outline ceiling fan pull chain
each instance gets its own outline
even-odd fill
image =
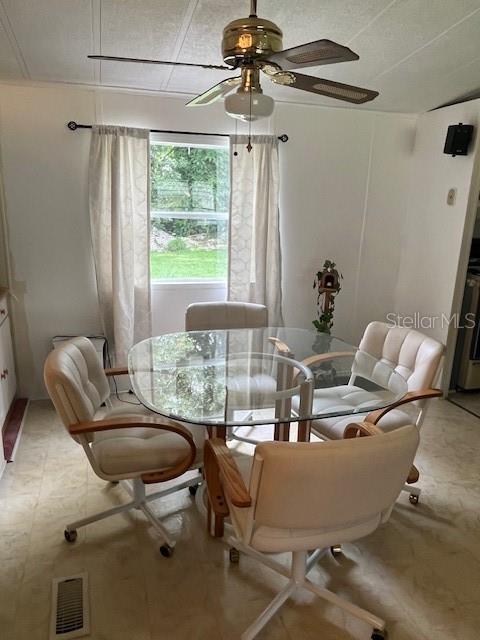
[[[235,145],[239,144],[238,143],[238,121],[239,120],[235,119]],[[236,158],[238,155],[238,151],[235,150],[233,153],[233,154]]]

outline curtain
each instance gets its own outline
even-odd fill
[[[274,136],[252,136],[252,149],[249,154],[246,148],[248,136],[230,136],[231,171],[231,203],[229,241],[229,267],[228,300],[259,303],[268,306],[269,326],[282,326],[281,260],[278,199],[279,187],[278,139]]]
[[[89,201],[91,230],[101,319],[104,333],[107,338],[117,366],[125,365],[130,347],[137,342],[151,335],[149,244],[149,130],[99,125],[93,127],[90,151],[89,178]]]

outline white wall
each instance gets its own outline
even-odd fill
[[[2,88],[0,97],[2,158],[12,271],[12,289],[19,301],[12,303],[20,395],[31,397],[43,396],[42,369],[50,338],[57,334],[96,333],[100,331],[91,256],[87,210],[87,162],[89,143],[88,136],[71,134],[64,125],[67,120],[90,121],[94,115],[94,104],[91,94],[79,91],[37,90],[22,88]]]
[[[153,282],[152,287],[152,335],[175,332],[183,330],[184,326],[185,311],[189,304],[196,302],[217,301],[224,301],[227,297],[226,283],[163,283]]]
[[[402,244],[402,256],[395,299],[397,313],[404,315],[419,314],[423,316],[440,318],[444,314],[449,317],[460,310],[471,239],[474,227],[479,188],[480,172],[477,167],[479,139],[477,134],[467,156],[452,157],[444,154],[443,149],[448,125],[462,123],[475,125],[477,131],[480,112],[480,99],[420,115],[418,122],[412,163],[413,176],[409,199],[408,211]],[[448,350],[445,369],[448,380],[456,337],[455,327],[438,321],[430,328],[427,320],[424,324],[424,331],[448,345]],[[457,190],[454,206],[447,205],[447,194],[450,188]]]
[[[224,114],[222,105],[192,110],[183,109],[183,100],[135,93],[52,86],[37,87],[6,85],[0,86],[1,141],[14,292],[19,297],[14,309],[21,395],[43,397],[42,366],[53,334],[98,333],[99,325],[89,235],[87,196],[88,131],[69,132],[64,124],[71,119],[84,123],[99,122],[145,127],[232,133],[236,124]],[[335,333],[348,340],[358,340],[365,323],[390,311],[391,297],[399,266],[399,246],[394,240],[387,251],[383,240],[390,234],[393,240],[401,235],[409,176],[409,166],[415,117],[399,115],[278,103],[273,122],[262,123],[264,127],[291,136],[288,143],[279,147],[282,167],[281,208],[283,241],[284,301],[286,324],[309,327],[315,312],[312,278],[327,257],[336,260],[344,276],[343,289],[336,302]],[[205,299],[206,292],[192,286],[174,294],[174,289],[154,289],[155,314],[154,332],[182,329],[184,307],[191,301]],[[224,295],[220,290],[208,292],[213,298]]]
[[[288,149],[281,153],[281,201],[283,244],[285,320],[287,325],[311,327],[316,311],[312,286],[314,273],[321,269],[325,258],[334,259],[343,275],[342,290],[336,300],[334,334],[347,340],[358,341],[366,324],[373,319],[383,319],[392,308],[394,288],[400,262],[400,248],[398,243],[405,217],[416,117],[342,109],[330,109],[282,104],[276,108],[276,128],[289,133]]]

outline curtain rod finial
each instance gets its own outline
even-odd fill
[[[279,136],[278,135],[279,140],[283,142],[287,142],[289,138],[287,134],[283,134]]]
[[[70,130],[75,131],[77,128],[77,123],[74,121],[69,121],[67,125],[67,126]]]

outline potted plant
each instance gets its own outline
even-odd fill
[[[323,333],[330,334],[333,323],[333,318],[335,302],[335,297],[341,289],[340,281],[344,276],[337,271],[335,262],[327,259],[324,263],[322,270],[317,272],[313,284],[313,289],[317,289],[317,298],[316,302],[317,308],[317,319],[312,322],[318,332]]]
[[[324,353],[329,351],[331,339],[331,329],[333,325],[333,320],[335,301],[335,297],[341,289],[340,281],[343,277],[336,268],[335,262],[327,259],[324,263],[322,270],[317,272],[314,279],[313,288],[317,290],[317,297],[316,301],[317,309],[317,318],[312,323],[317,330],[318,334],[312,349],[318,353]],[[314,373],[316,385],[321,387],[335,384],[336,376],[336,372],[332,362],[328,361],[319,364]]]

